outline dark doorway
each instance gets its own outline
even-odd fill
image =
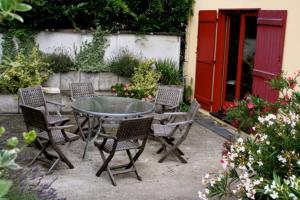
[[[254,62],[255,48],[256,42],[257,20],[257,13],[245,13],[236,11],[238,12],[231,12],[226,15],[226,34],[225,41],[226,45],[225,50],[225,59],[223,77],[224,82],[223,97],[223,102],[232,102],[232,101],[244,98],[245,95],[252,93],[252,74]]]

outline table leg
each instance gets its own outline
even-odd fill
[[[88,145],[91,139],[92,129],[90,119],[90,117],[92,116],[88,115],[88,121],[87,119],[88,125],[88,138],[87,138],[85,147],[84,152],[82,159],[86,158],[85,157]]]

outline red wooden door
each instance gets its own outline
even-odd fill
[[[281,72],[284,43],[285,30],[286,24],[287,11],[260,10],[258,15],[257,26],[257,38],[256,43],[255,62],[253,72],[253,80],[252,93],[259,96],[264,99],[273,102],[278,98],[278,92],[271,89],[267,81],[273,78]]]
[[[216,31],[217,15],[217,11],[209,10],[211,11],[199,11],[198,37],[197,49],[196,70],[195,93],[195,97],[200,103],[202,108],[210,111],[212,106],[213,83],[215,60],[214,62],[215,42]]]

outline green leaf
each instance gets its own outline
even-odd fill
[[[22,17],[20,15],[13,13],[7,13],[8,15],[9,16],[13,19],[15,19],[21,22],[23,22],[24,21]]]
[[[33,8],[29,5],[24,3],[18,3],[16,6],[15,10],[17,11],[24,12],[31,10]]]
[[[5,130],[5,128],[4,127],[0,127],[0,137],[4,134]]]
[[[0,168],[6,168],[14,170],[22,168],[20,166],[15,163],[15,159],[17,158],[17,149],[12,149],[14,150],[0,150]]]
[[[3,179],[0,179],[0,198],[3,198],[8,192],[12,185],[12,181]]]
[[[0,0],[0,9],[6,12],[10,12],[13,8],[15,5],[15,1],[9,0]]]
[[[24,132],[23,135],[24,140],[26,144],[30,144],[31,143],[35,140],[37,136],[36,131],[32,130],[28,132]]]
[[[8,139],[7,142],[7,146],[11,148],[15,148],[18,144],[19,142],[17,137],[12,137]]]

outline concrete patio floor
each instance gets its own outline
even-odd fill
[[[99,177],[94,176],[102,163],[99,152],[92,144],[89,146],[86,158],[82,161],[82,155],[85,143],[80,140],[67,145],[62,146],[63,151],[71,161],[76,168],[70,170],[64,163],[60,163],[54,172],[50,175],[46,176],[45,180],[50,180],[57,179],[52,186],[58,191],[60,197],[65,197],[69,200],[116,200],[120,199],[129,200],[146,200],[150,199],[161,200],[187,200],[198,199],[198,191],[203,189],[201,182],[201,178],[207,173],[213,173],[222,169],[220,162],[221,157],[222,145],[225,139],[195,122],[185,142],[180,146],[183,151],[188,162],[187,164],[182,164],[175,158],[169,157],[162,163],[157,162],[161,155],[155,153],[159,146],[157,142],[149,139],[144,152],[136,164],[139,174],[144,181],[138,181],[133,173],[122,174],[114,176],[118,185],[115,188],[111,183],[106,172]],[[0,116],[0,126],[5,126],[9,135],[19,135],[24,129],[21,116]],[[127,155],[122,153],[117,153],[113,160],[112,164],[118,164],[127,163]]]

